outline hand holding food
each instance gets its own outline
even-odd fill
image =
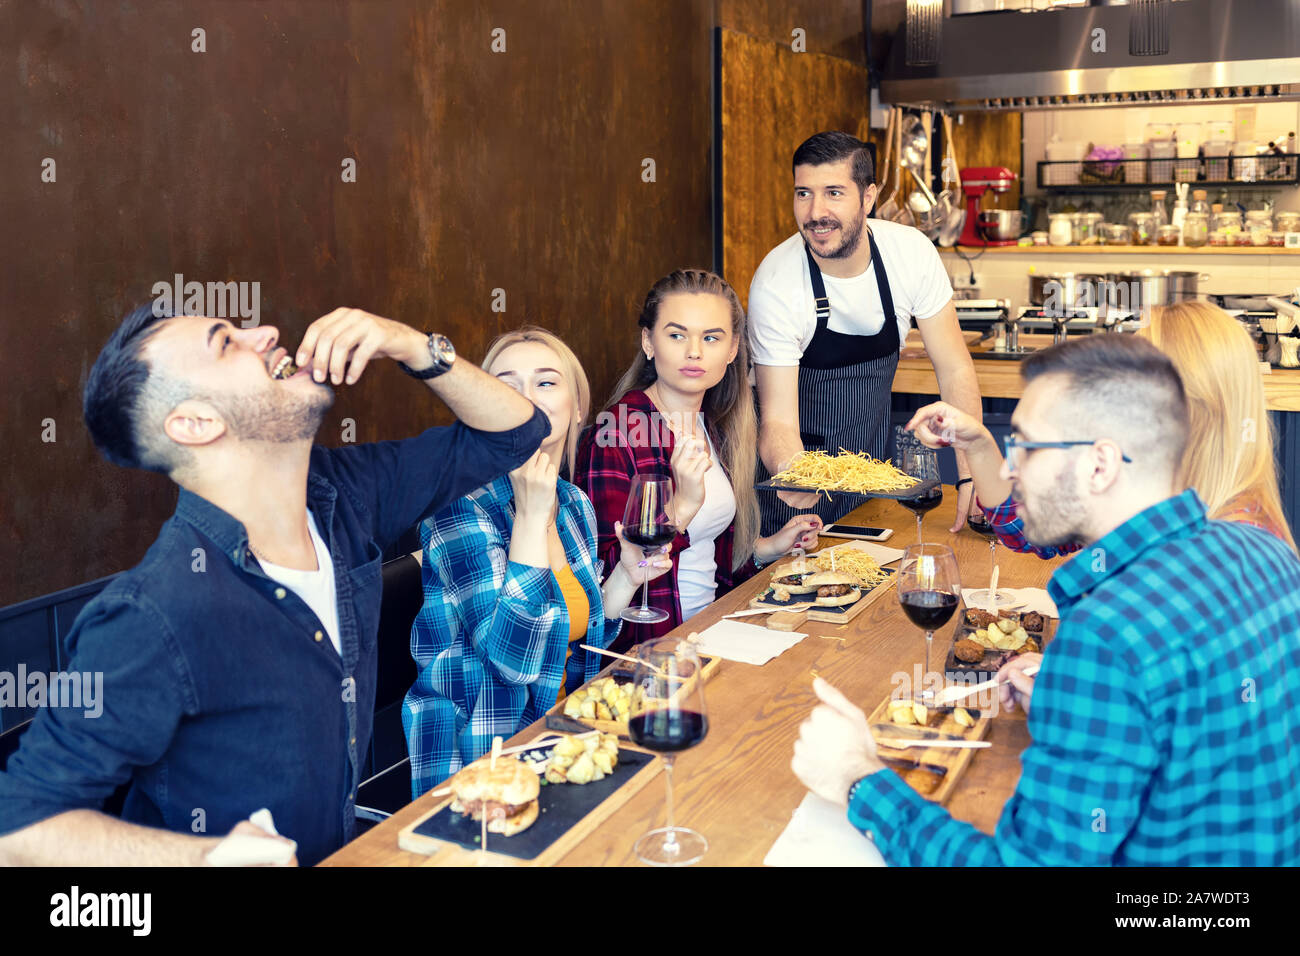
[[[704,478],[712,463],[707,438],[696,436],[690,429],[677,437],[670,461],[675,487],[673,502],[674,520],[679,529],[688,525],[703,504],[705,496]]]
[[[825,799],[841,806],[846,806],[848,790],[855,780],[884,768],[876,753],[876,745],[868,729],[866,715],[826,681],[819,677],[814,680],[813,688],[821,702],[800,727],[800,735],[795,744],[791,768],[808,789]]]
[[[536,453],[520,466],[509,473],[515,499],[516,521],[527,521],[544,524],[550,521],[556,506],[556,488],[558,469],[548,456],[539,449]]]
[[[921,443],[932,448],[952,447],[962,450],[969,448],[973,443],[990,435],[986,428],[970,414],[947,403],[940,401],[925,406],[915,412],[905,429],[913,432]]]

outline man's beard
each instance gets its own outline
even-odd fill
[[[1025,538],[1038,547],[1057,547],[1083,540],[1086,511],[1082,498],[1076,489],[1071,466],[1067,465],[1056,475],[1051,487],[1033,496],[1032,502],[1025,500],[1023,487],[1017,482],[1017,499],[1020,503],[1019,513],[1023,521]]]
[[[861,240],[866,217],[864,209],[856,221],[847,226],[840,224],[842,235],[842,240],[839,246],[825,253],[816,253],[820,258],[827,259],[847,258],[855,253]],[[816,227],[839,224],[835,221],[823,220],[809,222],[805,224],[805,230],[810,233]]]
[[[296,394],[277,388],[256,396],[229,394],[212,397],[211,402],[220,411],[233,435],[243,441],[260,441],[276,443],[288,443],[313,439],[327,410],[332,406],[334,394],[331,388],[321,383],[308,394]]]

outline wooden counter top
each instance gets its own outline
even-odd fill
[[[901,355],[892,388],[895,393],[939,395],[938,383],[932,366],[921,344],[919,333],[913,330]],[[1019,398],[1023,389],[1018,360],[979,359],[984,347],[972,346],[972,355],[982,397],[992,398]],[[1300,412],[1300,369],[1274,369],[1262,375],[1267,406],[1270,411]],[[1037,347],[1051,346],[1051,335],[1029,335],[1021,334],[1021,345]],[[973,343],[979,335],[968,334],[968,343]]]
[[[679,755],[673,776],[677,823],[700,830],[710,842],[703,866],[759,866],[807,792],[789,768],[798,728],[816,702],[809,683],[814,669],[868,711],[894,690],[893,674],[914,672],[924,658],[924,634],[906,620],[894,594],[888,592],[846,626],[808,622],[808,637],[761,668],[724,660],[706,691],[710,730],[702,744]],[[991,834],[1020,774],[1019,755],[1030,741],[1022,711],[998,714],[990,730],[991,749],[978,751],[947,805],[955,817]],[[638,865],[632,846],[645,830],[664,825],[664,785],[656,779],[633,796],[561,860],[563,866]],[[323,866],[440,865],[438,860],[398,849],[397,833],[439,802],[428,793],[323,861]],[[954,548],[964,582],[986,582],[990,558],[986,541],[967,529],[949,535],[957,497],[949,486],[940,507],[925,516],[925,538]],[[896,530],[888,545],[902,548],[916,539],[914,516],[892,501],[872,500],[852,512],[852,521]],[[1041,587],[1063,559],[1048,561],[998,548],[1002,584]],[[673,633],[680,636],[706,627],[742,607],[767,584],[768,575],[760,574],[723,597]],[[941,662],[955,625],[951,623],[935,634],[933,653]],[[510,740],[526,743],[544,729],[539,721]],[[841,539],[822,539],[823,544],[841,543]]]

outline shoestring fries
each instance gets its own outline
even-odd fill
[[[773,476],[773,480],[788,485],[802,487],[821,492],[836,491],[862,493],[904,490],[916,484],[917,479],[901,471],[890,462],[877,460],[863,453],[852,453],[840,448],[840,454],[832,455],[820,450],[803,452],[796,456],[787,469]]]

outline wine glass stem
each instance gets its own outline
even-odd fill
[[[673,769],[674,756],[665,754],[661,756],[664,764],[666,785],[666,816],[667,832],[664,844],[665,853],[677,853],[678,846],[674,822],[673,785],[672,773]]]
[[[919,512],[917,515],[918,541],[918,545],[923,544],[922,535],[922,516]]]
[[[996,538],[990,539],[990,583],[992,580],[992,576],[996,566]],[[995,599],[995,595],[990,595],[990,599]]]
[[[928,683],[930,668],[930,658],[933,630],[927,630],[926,635],[926,647],[925,670],[923,679],[923,683]]]

